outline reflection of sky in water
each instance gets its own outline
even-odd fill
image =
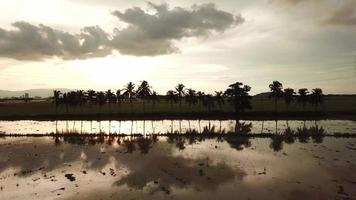
[[[13,134],[19,133],[23,134],[30,133],[55,133],[57,128],[58,132],[74,131],[80,133],[97,133],[101,132],[110,133],[127,134],[144,133],[149,134],[153,133],[184,132],[191,130],[195,130],[198,132],[202,132],[205,127],[209,127],[216,132],[222,131],[227,132],[234,131],[235,127],[236,121],[232,120],[216,121],[218,120],[172,120],[152,121],[148,120],[146,121],[64,121],[0,121],[0,132],[12,133]],[[294,130],[303,126],[310,127],[317,125],[324,128],[325,132],[330,134],[337,133],[356,133],[356,121],[340,120],[302,121],[284,121],[286,120],[275,121],[251,121],[241,120],[238,122],[243,123],[252,124],[251,133],[275,133],[277,124],[277,132],[282,133],[288,126]]]
[[[307,143],[302,143],[297,140],[293,143],[288,144],[282,141],[282,148],[273,149],[273,139],[269,138],[249,139],[235,139],[239,137],[212,138],[166,137],[112,137],[106,136],[93,138],[83,137],[54,138],[50,137],[34,138],[30,137],[12,138],[5,137],[0,139],[0,173],[1,199],[34,199],[38,198],[51,199],[55,198],[66,199],[100,199],[122,199],[234,199],[238,197],[244,199],[332,199],[346,197],[355,198],[356,170],[356,138],[326,138],[320,143],[316,143],[311,140]],[[66,178],[64,174],[73,174],[76,180],[72,182]]]

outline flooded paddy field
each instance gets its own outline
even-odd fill
[[[7,134],[18,134],[22,135],[31,134],[46,134],[55,133],[59,134],[66,133],[99,134],[97,133],[108,134],[125,134],[123,135],[139,134],[143,135],[150,134],[156,134],[179,133],[183,134],[192,132],[197,133],[211,132],[218,133],[230,133],[241,132],[254,134],[263,133],[269,133],[273,134],[283,133],[288,128],[294,131],[305,128],[308,129],[315,127],[322,128],[325,133],[330,134],[340,134],[344,133],[351,134],[356,134],[356,121],[346,120],[321,120],[315,121],[309,120],[305,121],[297,120],[280,120],[276,121],[272,120],[264,121],[230,120],[154,120],[110,121],[81,121],[77,120],[59,121],[41,121],[21,120],[19,121],[0,121],[0,133]]]
[[[22,134],[29,133],[58,133],[57,135],[36,137],[28,136],[13,137],[4,135],[0,139],[0,199],[220,199],[356,199],[356,137],[332,137],[336,133],[354,135],[355,131],[355,121],[288,121],[277,121],[258,121],[173,121],[173,132],[172,121],[83,122],[77,121],[42,122],[34,121],[1,121],[0,130],[4,133]],[[249,137],[262,132],[276,134],[271,137]],[[315,130],[308,134],[298,134],[298,130]],[[77,135],[66,135],[66,127],[71,131],[76,131]],[[287,138],[286,129],[295,134]],[[321,135],[314,136],[316,126]],[[156,135],[169,132],[177,134]],[[128,135],[114,135],[120,132]],[[191,130],[196,130],[195,134],[191,134]],[[96,135],[99,131],[104,134]],[[89,137],[86,133],[94,135]]]

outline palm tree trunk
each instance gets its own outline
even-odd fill
[[[222,132],[222,127],[221,120],[219,120],[219,127],[220,135]]]
[[[58,134],[58,123],[57,125],[58,121],[56,120],[55,122],[56,134]]]
[[[173,120],[171,120],[171,133],[173,133]]]
[[[179,132],[181,135],[181,120],[179,120]]]
[[[198,121],[199,129],[199,133],[201,133],[201,127],[200,118]]]
[[[188,119],[189,133],[191,130],[190,119],[189,121]]]
[[[131,120],[131,136],[133,133],[133,120]]]

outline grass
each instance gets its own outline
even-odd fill
[[[216,106],[209,110],[201,104],[191,105],[185,103],[172,105],[168,102],[163,100],[154,104],[150,102],[143,103],[138,100],[131,103],[127,101],[120,104],[107,104],[102,106],[87,104],[80,106],[66,108],[63,104],[57,107],[50,101],[21,103],[0,103],[0,119],[89,119],[122,118],[126,119],[155,118],[206,118],[229,118],[233,116],[233,107],[227,102],[221,106]],[[249,117],[253,118],[258,116],[276,118],[274,117],[289,118],[313,117],[328,116],[332,114],[347,115],[356,116],[356,96],[325,96],[324,103],[318,107],[308,104],[305,106],[294,102],[288,108],[282,99],[277,102],[277,112],[275,112],[274,100],[266,97],[252,97],[252,110],[248,110],[242,117]]]

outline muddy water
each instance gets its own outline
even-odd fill
[[[275,141],[270,138],[262,138],[250,139],[246,137],[199,138],[179,137],[175,136],[165,137],[125,137],[104,136],[100,137],[22,137],[18,138],[8,137],[0,138],[0,199],[205,199],[344,199],[356,199],[356,138],[339,138],[327,137],[318,142],[311,140],[302,142],[297,139],[288,143]]]
[[[69,132],[84,133],[105,133],[128,134],[151,134],[176,132],[180,133],[184,133],[188,131],[195,131],[199,133],[204,132],[205,129],[214,132],[235,132],[237,125],[241,125],[248,126],[248,132],[253,133],[283,133],[288,126],[293,130],[303,127],[311,127],[315,126],[322,127],[327,134],[342,133],[356,133],[356,121],[340,120],[303,121],[281,121],[246,121],[242,120],[238,121],[232,120],[225,120],[221,121],[215,120],[172,120],[152,121],[148,120],[146,121],[0,121],[0,132],[10,134],[63,133]]]

